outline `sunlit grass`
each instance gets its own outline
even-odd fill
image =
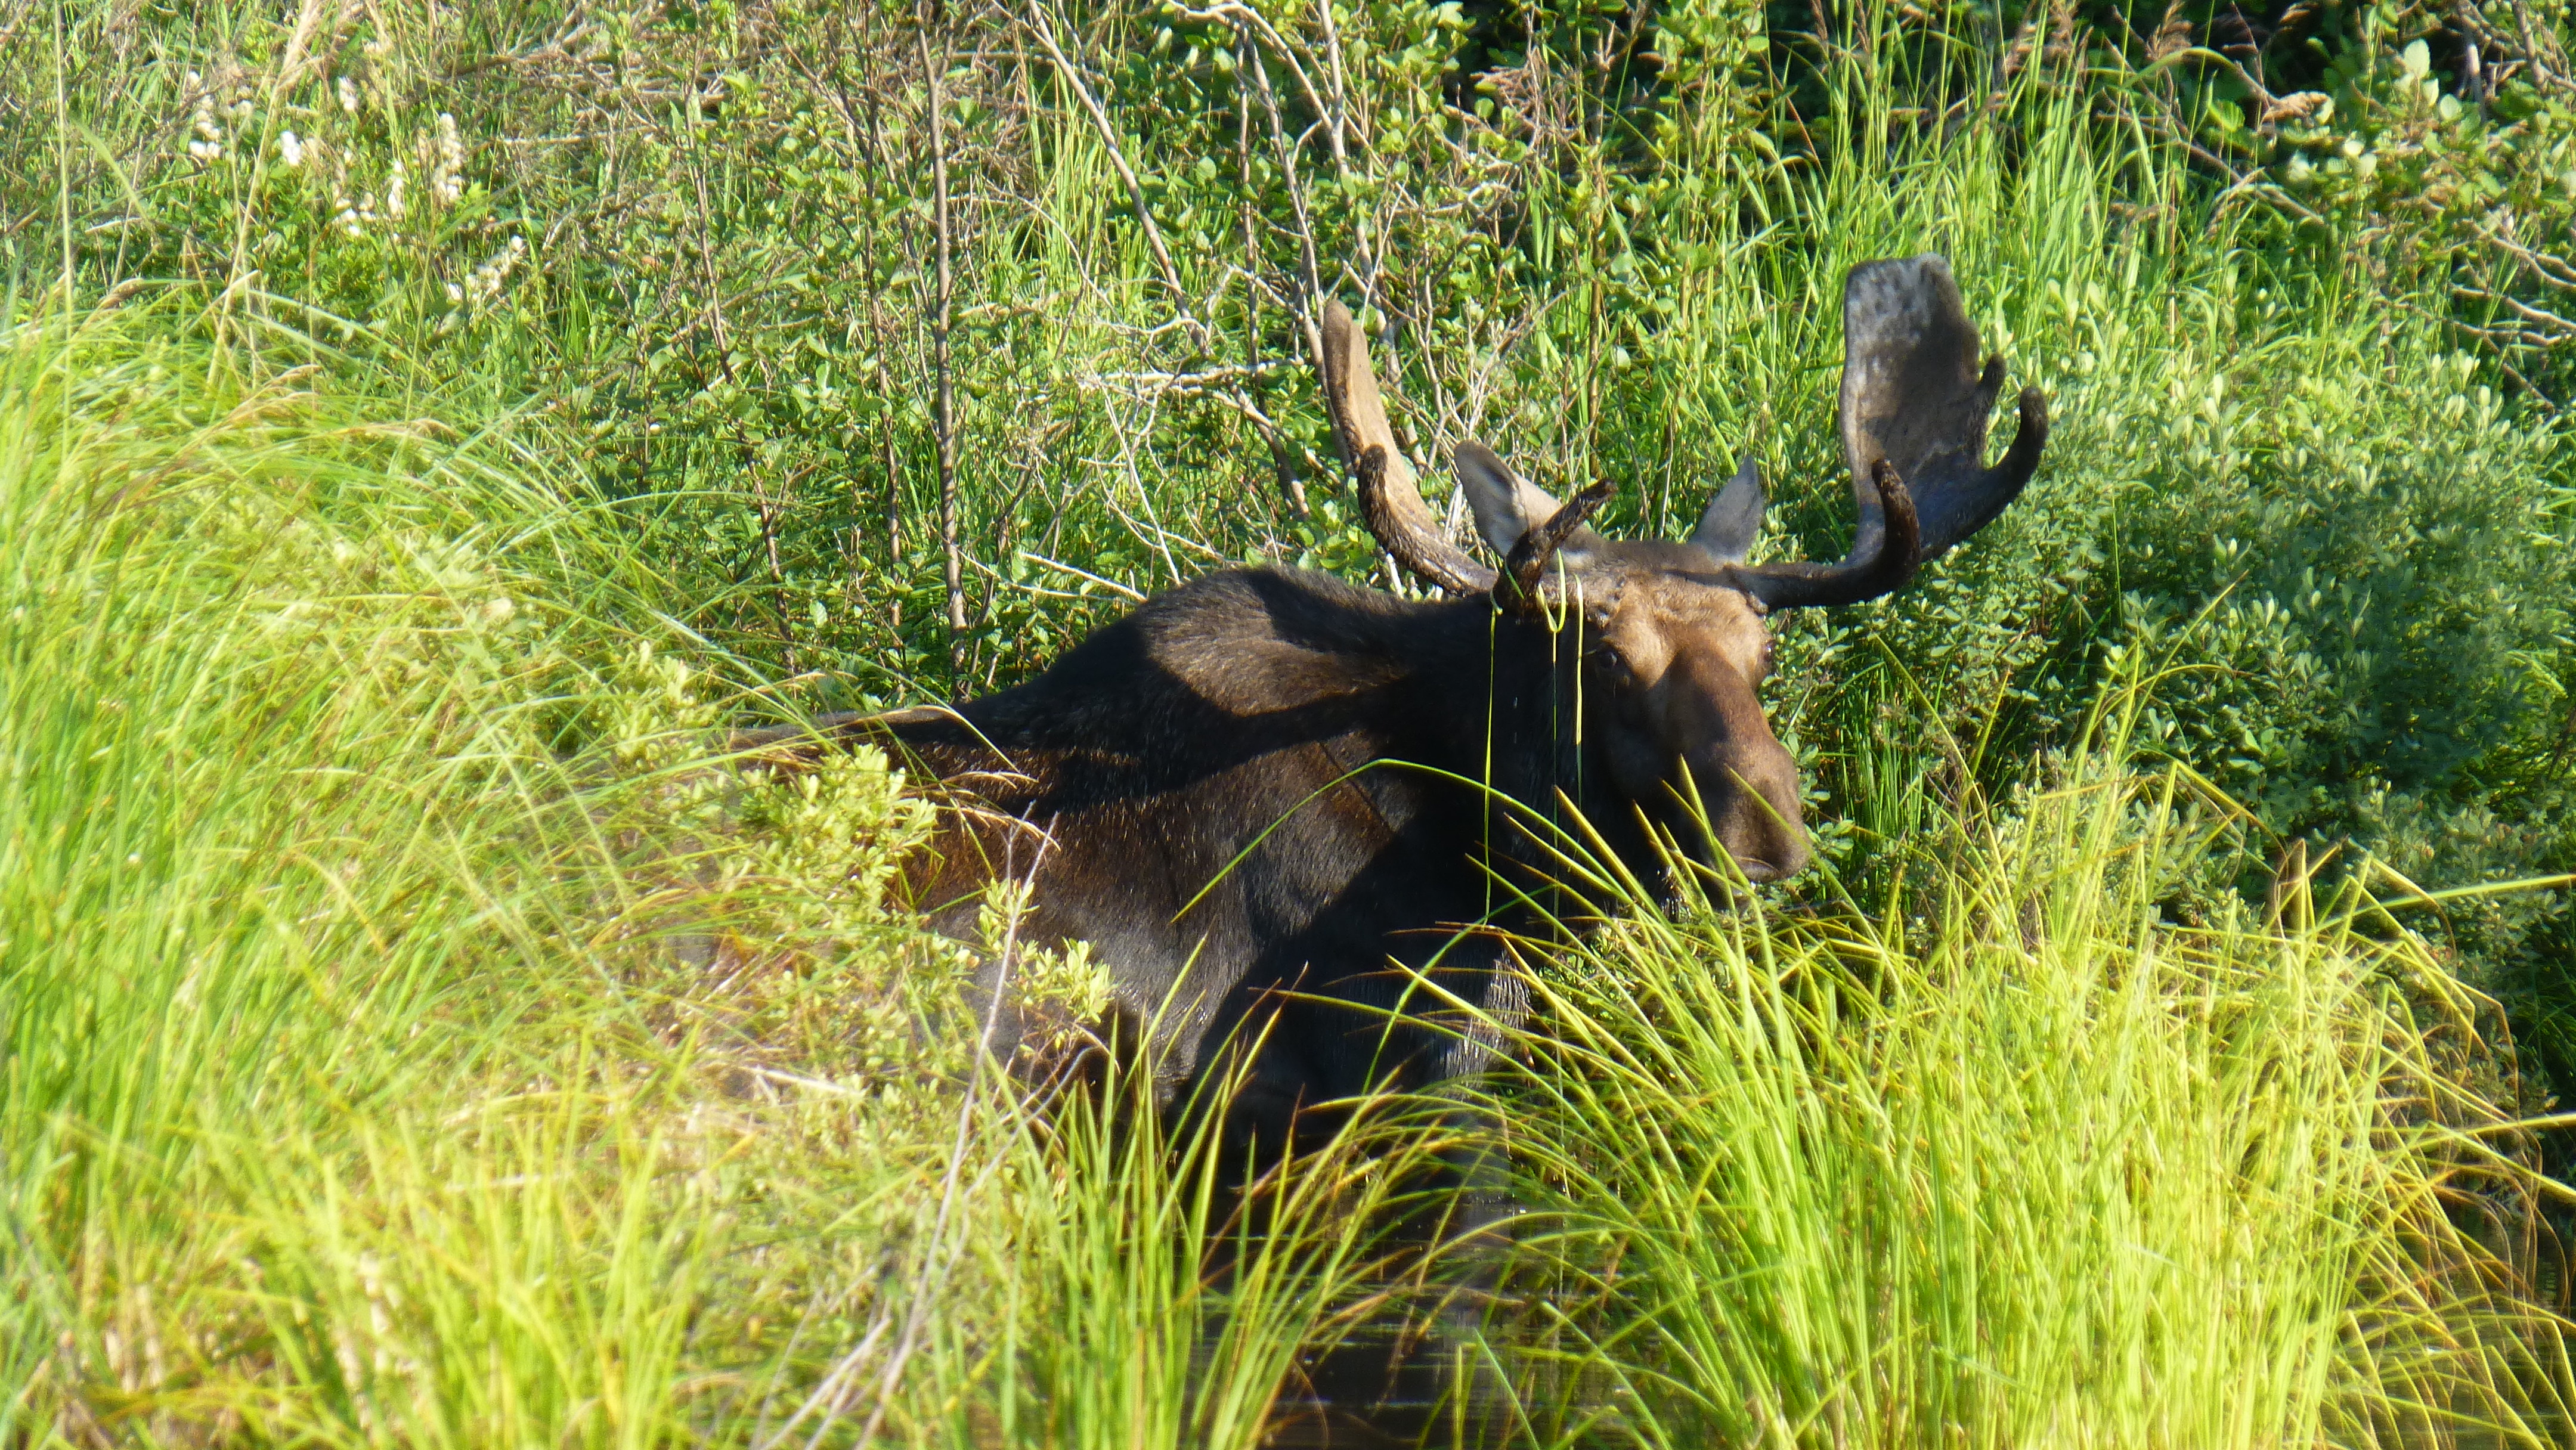
[[[66,1434],[166,1435],[200,1408],[247,1426],[368,1425],[367,1355],[329,1338],[353,1278],[415,1288],[408,1312],[432,1312],[420,1273],[460,1246],[424,1218],[424,1195],[480,1180],[524,1182],[531,1139],[487,1114],[559,1068],[538,1022],[634,1033],[637,1009],[593,944],[636,900],[613,833],[637,800],[582,790],[556,743],[626,731],[637,744],[669,729],[651,706],[624,709],[630,641],[586,608],[636,579],[522,456],[332,395],[325,371],[230,372],[176,303],[151,312],[25,316],[0,343],[0,533],[11,539],[0,617],[0,1005],[11,1052],[0,1117],[8,1174],[10,1386],[0,1417]],[[589,1316],[586,1353],[619,1356],[629,1334],[667,1340],[669,1306],[626,1299]],[[553,1230],[493,1264],[581,1257],[581,1188],[555,1187]],[[536,1391],[524,1357],[478,1369],[490,1394],[523,1388],[528,1411],[587,1391]],[[462,1262],[429,1277],[471,1297]],[[558,1309],[585,1297],[557,1271]]]
[[[2192,1446],[2561,1443],[2571,1383],[2563,1321],[2534,1306],[2540,1197],[2557,1191],[2516,1155],[2529,1147],[2476,1085],[2492,1014],[2357,882],[2322,900],[2292,872],[2271,915],[2242,906],[2195,926],[2167,914],[2179,886],[2243,848],[2240,811],[2185,773],[2131,759],[2123,729],[2044,771],[2012,802],[1952,820],[1920,873],[1880,902],[1792,914],[1631,901],[1631,913],[1558,955],[1510,1102],[1535,1215],[1518,1335],[1541,1344],[1529,1411],[1543,1437],[1589,1433],[1654,1445]],[[1623,1389],[1581,1405],[1551,1404],[1545,1387],[1589,1377]]]
[[[694,643],[665,624],[612,523],[507,444],[445,420],[391,421],[317,372],[235,376],[167,314],[31,319],[0,343],[0,531],[12,541],[0,612],[0,995],[7,1254],[0,1297],[0,1438],[368,1445],[847,1443],[861,1432],[1054,1444],[1252,1443],[1298,1352],[1347,1308],[1403,1151],[1355,1137],[1245,1207],[1220,1188],[1211,1142],[1165,1142],[1122,1080],[1036,1104],[956,1039],[925,1038],[956,956],[874,909],[887,862],[918,826],[877,759],[840,759],[792,784],[748,782],[711,757],[721,696],[671,658]]]

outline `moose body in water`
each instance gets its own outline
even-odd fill
[[[1986,361],[1945,261],[1930,255],[1860,265],[1847,278],[1841,424],[1859,513],[1855,541],[1840,564],[1746,564],[1763,516],[1764,491],[1749,462],[1715,497],[1687,542],[1609,540],[1582,526],[1607,484],[1561,505],[1475,442],[1453,452],[1479,531],[1503,564],[1487,568],[1439,533],[1391,432],[1360,333],[1337,303],[1324,316],[1326,398],[1370,528],[1392,558],[1450,597],[1412,601],[1294,568],[1229,569],[1176,588],[1090,636],[1028,683],[962,705],[825,721],[841,739],[877,741],[972,799],[919,859],[908,886],[941,930],[973,932],[980,884],[1005,870],[1030,878],[1024,939],[1087,941],[1111,976],[1117,1017],[1152,1030],[1167,1091],[1177,1094],[1236,1042],[1260,1041],[1226,1123],[1266,1155],[1292,1140],[1301,1109],[1388,1085],[1419,1090],[1481,1069],[1496,1044],[1458,1020],[1514,1021],[1527,991],[1502,936],[1539,927],[1520,892],[1547,873],[1528,823],[1570,804],[1639,880],[1656,880],[1668,859],[1721,869],[1720,850],[1752,881],[1786,878],[1807,862],[1795,764],[1769,728],[1757,692],[1772,664],[1767,614],[1882,597],[1999,514],[2033,474],[2048,426],[2038,393],[2020,394],[2018,435],[1999,466],[1984,465],[1988,418],[2004,378],[2001,358]]]

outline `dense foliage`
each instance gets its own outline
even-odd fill
[[[1203,4],[97,4],[0,11],[0,247],[6,250],[0,955],[11,1278],[0,1279],[0,1440],[32,1414],[74,1440],[233,1430],[313,1441],[760,1438],[789,1421],[1070,1443],[1137,1420],[1249,1444],[1286,1361],[1195,1381],[1200,1331],[1321,1335],[1363,1245],[1285,1237],[1285,1275],[1233,1320],[1143,1238],[1217,1232],[1199,1163],[1066,1123],[1042,1153],[948,1038],[924,1037],[960,956],[885,915],[872,889],[921,824],[878,761],[737,788],[699,758],[723,722],[993,689],[1144,595],[1230,561],[1291,560],[1406,589],[1354,518],[1316,394],[1314,317],[1327,295],[1359,307],[1437,508],[1448,448],[1478,436],[1547,481],[1618,480],[1606,528],[1677,534],[1746,451],[1773,481],[1772,555],[1838,556],[1849,522],[1832,415],[1842,273],[1865,257],[1946,252],[1987,335],[2058,420],[2046,467],[2013,512],[1894,601],[1788,623],[1773,710],[1809,779],[1824,860],[1779,938],[1658,921],[1568,967],[1566,1011],[1620,1051],[1752,956],[1902,964],[1913,1037],[1782,997],[1745,1022],[1853,1039],[1819,1063],[1721,1052],[1830,1130],[1782,1172],[1829,1176],[1874,1101],[1986,1154],[1955,1181],[1916,1163],[1794,1231],[1948,1211],[1959,1182],[2070,1215],[2126,1178],[2031,1175],[2029,1113],[2077,1122],[2121,1092],[2238,1147],[2285,1121],[2326,1122],[2347,1266],[2285,1281],[2273,1324],[2316,1376],[2273,1404],[2314,1439],[2422,1388],[2343,1354],[2413,1244],[2446,1276],[2465,1262],[2423,1215],[2464,1148],[2432,1121],[2374,1139],[2374,1083],[2438,1077],[2377,992],[2494,991],[2557,1089],[2576,1097],[2576,921],[2565,892],[2477,889],[2576,869],[2576,480],[2560,409],[2576,397],[2576,85],[2559,4],[1933,7],[1831,3]],[[1658,1234],[1767,1253],[1743,1222],[1703,1223],[1692,1184],[1762,1123],[1697,1099],[1646,1108],[1577,1074],[1551,1084],[1567,1139],[1644,1110],[1688,1120],[1671,1154],[1558,1159],[1574,1280]],[[1903,1042],[2013,1053],[2114,1028],[2169,1047],[2156,1077],[2077,1051],[2101,1099],[1911,1095]],[[1618,1359],[1622,1292],[1607,1291],[1577,1362],[1672,1389],[1666,1436],[1759,1432],[1735,1381]],[[1936,1402],[1997,1445],[2074,1422],[1968,1394],[1953,1362],[1889,1371],[1887,1444]],[[1813,1276],[1853,1334],[1941,1278],[1888,1231]],[[2108,692],[2144,683],[2124,740],[2194,806],[2149,832],[2082,737]],[[1913,934],[1931,921],[1991,928],[2024,872],[2094,881],[2082,913],[2009,942]],[[2306,1095],[2276,1115],[2212,1097],[2193,1062],[2280,1049]],[[2170,1244],[2270,1242],[2222,1192]],[[2260,964],[2286,951],[2334,1005],[2274,1003]],[[2067,989],[2053,1017],[2008,990],[2007,960]],[[2253,1348],[2170,1342],[2178,1383]],[[1061,1154],[1116,1164],[1126,1198],[1089,1197]],[[2114,802],[2089,826],[2045,804],[2070,779]],[[1713,1345],[1778,1305],[1706,1300]],[[1098,989],[1074,954],[1039,965],[1074,1006]],[[2109,1279],[2153,1320],[2174,1280]],[[1882,922],[1819,926],[1835,901],[1885,904]],[[2420,941],[2353,892],[2414,901]],[[1941,1333],[2022,1312],[2010,1286]],[[1810,1383],[1761,1413],[1844,1404]],[[2342,906],[2292,927],[2283,894]],[[1774,1368],[1821,1351],[1784,1331]]]
[[[2326,4],[2281,14],[1795,10],[1692,0],[1659,7],[1069,8],[941,12],[797,5],[156,12],[75,7],[13,49],[7,172],[19,286],[71,269],[89,289],[184,281],[218,290],[226,340],[261,348],[268,325],[321,333],[495,407],[545,409],[708,635],[830,705],[983,690],[1038,665],[1128,600],[1232,559],[1293,559],[1389,581],[1342,495],[1308,365],[1320,297],[1360,302],[1399,366],[1398,413],[1423,453],[1481,434],[1551,479],[1620,479],[1612,527],[1676,531],[1742,450],[1762,457],[1784,500],[1776,549],[1834,555],[1845,523],[1829,404],[1841,270],[1866,255],[1949,252],[1991,336],[2061,419],[2047,472],[2013,519],[1902,602],[1797,625],[1784,701],[1848,873],[1877,855],[1906,783],[1944,772],[1997,785],[2067,738],[2106,670],[2141,649],[2168,670],[2157,744],[2252,804],[2274,836],[2380,855],[2428,889],[2567,869],[2576,756],[2569,467],[2558,452],[2556,290],[2576,282],[2556,247],[2576,213],[2570,85],[2553,11]],[[2525,1003],[2534,1040],[2570,1043],[2549,1014],[2576,940],[2548,896],[2470,910],[2451,927],[2475,970]],[[58,87],[80,126],[40,125]]]

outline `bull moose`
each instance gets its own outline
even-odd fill
[[[915,863],[909,889],[944,931],[972,932],[978,885],[1007,867],[1031,876],[1026,935],[1089,942],[1111,975],[1118,1016],[1153,1028],[1169,1094],[1209,1068],[1225,1042],[1262,1041],[1227,1119],[1231,1137],[1264,1154],[1291,1140],[1302,1108],[1388,1084],[1419,1089],[1480,1070],[1494,1043],[1405,1004],[1447,995],[1495,1020],[1512,1021],[1528,993],[1502,938],[1539,926],[1513,882],[1540,871],[1528,820],[1570,805],[1640,880],[1675,858],[1763,882],[1793,875],[1807,862],[1796,771],[1757,699],[1772,665],[1769,614],[1883,597],[1999,514],[2034,473],[2048,429],[2041,395],[2022,390],[2017,435],[1999,466],[1984,466],[1988,417],[2005,378],[2000,356],[1979,364],[1979,336],[1944,259],[1927,255],[1858,265],[1846,280],[1840,419],[1859,520],[1840,563],[1746,563],[1765,513],[1764,489],[1750,461],[1718,492],[1686,542],[1608,539],[1583,526],[1609,485],[1558,502],[1474,441],[1453,450],[1478,531],[1502,567],[1481,564],[1438,530],[1391,431],[1361,333],[1337,302],[1322,317],[1324,385],[1338,448],[1355,473],[1366,523],[1388,555],[1448,597],[1413,601],[1298,568],[1227,569],[1171,590],[1091,635],[1027,683],[965,704],[827,721],[836,737],[876,740],[973,798]]]

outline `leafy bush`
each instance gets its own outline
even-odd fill
[[[1341,490],[1310,364],[1316,306],[1339,295],[1375,330],[1399,427],[1428,465],[1481,436],[1549,482],[1619,479],[1608,528],[1677,534],[1747,450],[1774,481],[1770,554],[1839,555],[1850,524],[1831,407],[1843,273],[1865,257],[1950,254],[1989,342],[2053,400],[2050,461],[2016,509],[1897,600],[1787,623],[1774,713],[1806,765],[1827,861],[1798,907],[1849,894],[1933,916],[1982,869],[1936,828],[2062,770],[2107,683],[2156,676],[2140,742],[2242,802],[2247,836],[2121,902],[2162,917],[2211,975],[2259,996],[2256,910],[2283,852],[2435,891],[2565,870],[2576,858],[2570,483],[2555,305],[2568,201],[2564,15],[2322,4],[2247,23],[2236,7],[2095,14],[1683,0],[1658,8],[1043,4],[1007,12],[809,5],[139,7],[96,0],[0,50],[0,242],[34,322],[14,321],[7,457],[9,864],[0,894],[13,1226],[30,1226],[0,1310],[7,1370],[65,1424],[93,1404],[154,1436],[257,1411],[281,1438],[723,1438],[764,1413],[875,1411],[920,1434],[1103,1435],[1183,1373],[1217,1301],[1175,1266],[1120,1257],[1134,1222],[1213,1224],[1187,1173],[1092,1196],[990,1096],[948,1117],[967,1056],[915,1030],[966,950],[885,919],[873,889],[922,824],[872,757],[762,783],[710,770],[704,743],[726,721],[1003,685],[1143,595],[1226,562],[1287,559],[1401,589]],[[2458,894],[2434,903],[2428,949],[2371,918],[2323,983],[2351,1007],[2304,1042],[2367,1077],[2368,972],[2474,974],[2576,1086],[2576,922],[2560,894]],[[1921,994],[1924,1053],[2025,1028],[1999,937],[1972,991]],[[1249,1437],[1284,1359],[1167,1416]],[[692,1360],[644,1283],[671,1283],[743,1357]],[[992,1316],[896,1338],[935,1267]],[[653,1381],[626,1401],[546,1335],[568,1321]],[[511,1297],[542,1306],[445,1351],[438,1317]],[[1097,966],[1075,949],[1028,964],[1072,1008],[1098,992]],[[1649,940],[1635,960],[1729,969],[1758,946]],[[1329,1338],[1327,1298],[1290,1296],[1283,1334]],[[1131,1342],[1133,1383],[1084,1378],[1098,1346]],[[488,1398],[470,1356],[499,1356],[524,1416]],[[259,1349],[172,1368],[212,1327]],[[489,1273],[442,1300],[438,1264],[479,1252]],[[516,1181],[547,1150],[580,1165],[563,1183]],[[1831,955],[1796,916],[1776,944]]]

